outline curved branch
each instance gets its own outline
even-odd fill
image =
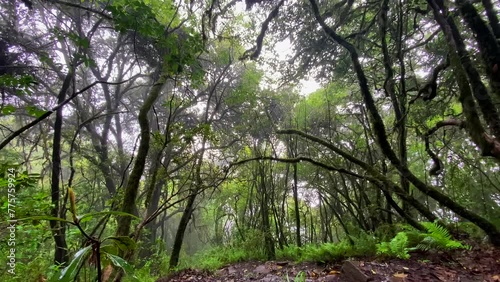
[[[428,195],[460,216],[473,222],[487,233],[492,243],[497,246],[500,246],[500,230],[492,222],[461,205],[437,189],[425,183],[412,173],[407,166],[405,166],[397,156],[388,140],[385,126],[376,106],[374,99],[369,89],[366,76],[359,60],[359,56],[354,46],[341,37],[332,29],[327,25],[320,15],[318,6],[315,0],[309,0],[313,10],[314,17],[326,33],[336,42],[348,50],[351,56],[354,70],[356,74],[365,105],[368,109],[378,145],[383,153],[389,160],[393,166],[419,190],[423,193]],[[497,112],[493,104],[487,105],[492,101],[483,84],[473,76],[470,82],[476,82],[473,84],[477,100],[481,96],[484,100],[478,101],[480,106],[494,133],[498,132],[497,136],[500,136],[500,123]],[[465,68],[472,74],[479,76],[475,68]],[[431,0],[427,0],[429,4],[436,8],[438,4]],[[459,37],[461,35],[453,34],[453,36]],[[435,14],[440,12],[435,9]],[[373,170],[371,167],[367,169]],[[457,30],[455,25],[455,31]]]
[[[74,3],[56,0],[51,0],[53,1],[49,1],[49,2],[67,6],[80,9],[97,14],[109,20],[113,20],[113,18],[102,11],[97,10],[92,8],[82,6]]]
[[[303,161],[308,162],[314,165],[330,171],[334,171],[352,176],[358,178],[367,180],[373,182],[378,182],[380,181],[372,177],[366,176],[361,175],[346,169],[341,168],[337,168],[333,166],[314,160],[310,158],[304,157],[288,158],[268,157],[262,156],[264,157],[258,157],[241,160],[230,164],[230,167],[239,165],[244,164],[248,162],[259,160],[269,160],[281,162],[286,163],[299,163]]]
[[[440,121],[432,128],[427,131],[424,136],[425,146],[425,150],[430,157],[433,161],[433,165],[429,171],[429,175],[433,176],[437,176],[442,172],[443,168],[443,163],[439,158],[436,153],[433,152],[430,148],[430,144],[429,137],[433,134],[439,129],[446,126],[457,126],[461,128],[465,128],[465,122],[459,120],[453,119],[446,120]]]
[[[433,99],[437,96],[437,85],[438,87],[437,81],[440,72],[445,70],[450,64],[450,61],[448,55],[444,62],[438,65],[433,69],[431,78],[430,79],[418,92],[418,94],[410,103],[414,102],[417,99],[422,96],[423,100],[425,101],[429,101]]]
[[[237,162],[231,163],[231,166],[240,165],[251,161],[260,160],[270,160],[287,163],[298,163],[302,161],[308,162],[314,165],[325,169],[330,171],[334,171],[352,176],[358,178],[367,180],[371,182],[380,189],[386,196],[389,203],[409,224],[420,230],[424,230],[422,226],[416,221],[412,218],[404,211],[400,208],[392,198],[387,188],[392,186],[377,179],[369,176],[364,176],[342,168],[337,168],[306,157],[289,158],[263,157],[256,157],[252,158],[243,160]],[[398,196],[411,204],[418,201],[406,193],[400,193],[400,191],[394,191]],[[430,216],[432,217],[427,219],[432,220],[432,221],[436,219],[432,214],[429,212],[423,216]],[[398,189],[402,190],[401,188]]]
[[[377,170],[371,165],[359,159],[337,147],[333,144],[325,140],[298,130],[290,129],[282,130],[277,131],[277,134],[294,134],[324,146],[353,163],[359,166],[374,177],[367,180],[373,181],[377,186],[381,187],[384,185],[388,187],[403,199],[409,203],[424,216],[431,221],[435,221],[436,216],[431,213],[427,207],[414,198],[384,175]]]
[[[103,83],[115,85],[124,83],[129,80],[124,80],[126,81],[118,82],[96,81],[81,90],[76,92],[61,103],[46,112],[31,122],[17,130],[11,134],[5,139],[0,144],[0,151],[7,145],[15,138],[21,134],[34,126],[44,120],[48,117],[53,113],[68,103],[80,94],[86,91],[92,87],[99,83]]]
[[[267,31],[269,27],[270,22],[276,17],[277,17],[280,7],[284,4],[284,0],[281,0],[278,4],[271,12],[263,23],[261,29],[260,33],[258,36],[256,41],[257,45],[253,48],[246,51],[245,52],[240,59],[240,60],[244,60],[250,57],[250,59],[254,60],[255,59],[260,55],[262,49],[263,41],[264,38]]]

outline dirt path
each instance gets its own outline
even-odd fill
[[[458,251],[450,253],[436,253],[432,254],[414,253],[409,260],[393,259],[389,260],[369,259],[357,259],[352,261],[326,264],[282,262],[271,261],[267,262],[245,262],[233,264],[211,273],[205,271],[191,270],[185,270],[168,277],[158,279],[157,282],[203,281],[224,282],[253,281],[274,282],[293,281],[296,276],[301,274],[305,275],[305,281],[346,282],[380,281],[397,282],[425,282],[429,281],[444,282],[500,282],[500,249],[485,248],[468,251]]]

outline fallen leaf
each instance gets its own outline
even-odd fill
[[[336,270],[332,270],[327,274],[332,275],[342,274],[341,273],[341,272]]]
[[[395,273],[393,276],[397,278],[406,278],[407,276],[407,274],[401,273]]]

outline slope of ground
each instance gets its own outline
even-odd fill
[[[157,280],[157,282],[198,281],[228,282],[247,281],[279,282],[284,281],[323,281],[333,282],[340,281],[349,282],[378,281],[401,282],[423,282],[427,281],[446,282],[500,282],[500,249],[488,248],[478,248],[470,251],[458,251],[446,253],[413,253],[409,260],[391,259],[387,260],[379,259],[359,259],[335,263],[320,264],[308,263],[278,262],[274,261],[264,262],[245,262],[229,265],[214,272],[203,271],[188,269]]]

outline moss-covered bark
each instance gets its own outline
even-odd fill
[[[61,145],[63,116],[63,107],[56,110],[56,116],[54,124],[54,130],[52,150],[52,160],[51,183],[51,201],[52,207],[51,212],[51,216],[65,218],[64,206],[60,207],[61,195],[60,183],[61,163]],[[51,220],[50,225],[55,243],[54,262],[59,265],[67,263],[69,258],[65,234],[65,224],[60,221]],[[65,78],[58,96],[58,105],[64,102],[68,90],[74,77],[74,70],[70,69]]]
[[[167,75],[161,74],[151,89],[139,112],[138,119],[140,127],[140,142],[133,169],[129,177],[124,193],[120,211],[131,214],[133,213],[141,179],[143,173],[150,144],[150,130],[148,114],[154,103],[160,94],[163,87],[167,80]],[[130,232],[131,217],[127,216],[118,217],[117,236],[128,236]]]

